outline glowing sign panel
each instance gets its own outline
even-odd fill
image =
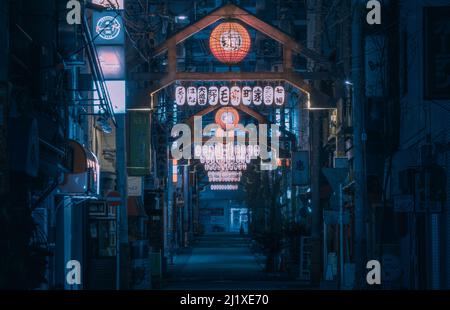
[[[108,11],[103,13],[94,12],[93,17],[93,30],[95,38],[95,44],[99,45],[103,45],[124,44],[124,34],[122,17],[116,13],[112,11]]]
[[[121,80],[117,81],[111,80],[104,83],[105,87],[108,91],[113,108],[114,114],[121,114],[125,113],[126,109],[126,85],[125,81]],[[94,99],[97,100],[96,102],[98,105],[98,94],[95,90],[94,95]],[[96,105],[94,108],[94,113],[98,113],[100,108]],[[95,89],[95,83],[94,86]]]
[[[125,54],[123,46],[98,46],[97,49],[98,57],[105,80],[125,80]]]

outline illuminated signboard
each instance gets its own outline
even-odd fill
[[[95,38],[94,42],[98,45],[117,45],[124,44],[124,27],[122,18],[119,13],[117,13],[114,11],[109,11],[101,13],[94,12],[93,17],[93,35]]]
[[[125,54],[123,46],[98,46],[97,49],[98,57],[103,73],[104,78],[107,80],[124,80],[126,75],[125,70]]]
[[[218,87],[214,86],[207,88],[203,86],[197,88],[192,86],[186,88],[182,86],[177,86],[175,89],[175,101],[177,105],[182,106],[186,104],[190,106],[199,105],[216,105],[219,103],[222,105],[229,105],[237,106],[241,104],[247,105],[247,106],[252,104],[258,106],[262,104],[270,106],[274,104],[280,106],[284,104],[285,100],[285,90],[283,86],[278,86],[274,87],[270,86],[266,86],[263,88],[259,86],[251,87],[247,86],[243,87],[233,86],[230,88],[227,86]]]
[[[105,81],[105,86],[108,90],[111,101],[113,108],[114,114],[122,114],[126,112],[126,85],[125,81],[121,80],[117,81],[111,80],[107,80],[109,81]],[[94,92],[95,103],[99,104],[98,100],[98,96],[97,92]],[[98,113],[99,109],[98,104],[94,108],[94,113]],[[95,90],[95,83],[94,88]]]
[[[215,58],[221,62],[227,64],[235,64],[241,62],[247,55],[251,46],[251,40],[248,31],[241,24],[234,22],[225,22],[218,25],[212,32],[210,36],[210,49]]]

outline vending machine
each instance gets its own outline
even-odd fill
[[[54,231],[50,240],[54,240],[53,255],[49,263],[52,269],[50,277],[50,282],[54,288],[70,290],[95,289],[116,289],[117,251],[117,206],[110,206],[108,202],[90,198],[73,197],[65,196],[58,200],[54,225],[50,231]],[[76,278],[80,279],[79,283],[67,280],[69,272],[82,273]],[[80,270],[73,271],[74,261]]]
[[[85,256],[86,260],[85,275],[86,282],[85,289],[116,289],[117,257],[117,206],[111,205],[104,201],[90,201],[86,209],[86,251]]]

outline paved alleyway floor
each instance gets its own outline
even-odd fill
[[[285,290],[308,289],[307,285],[299,281],[285,281],[275,280],[267,275],[263,270],[264,264],[263,259],[254,255],[250,249],[250,243],[249,239],[238,234],[214,234],[200,237],[192,244],[190,248],[174,257],[174,262],[168,266],[168,275],[162,289],[169,290],[279,290]]]

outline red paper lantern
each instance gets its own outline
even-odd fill
[[[224,108],[219,109],[215,116],[215,120],[216,124],[217,124],[225,130],[229,129],[234,128],[238,125],[239,121],[239,115],[236,109],[228,107],[224,107]]]
[[[251,40],[248,31],[241,24],[234,22],[225,22],[218,25],[212,32],[210,36],[210,49],[215,58],[221,62],[227,64],[236,64],[243,60],[247,55],[251,46]]]

